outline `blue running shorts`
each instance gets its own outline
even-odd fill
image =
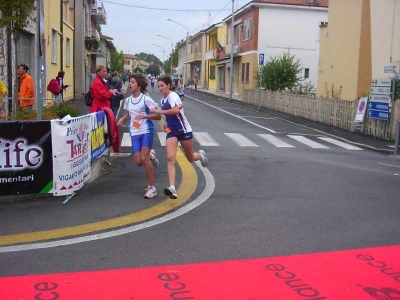
[[[146,133],[146,134],[131,136],[132,149],[132,153],[142,152],[141,151],[142,147],[147,147],[151,149],[152,148],[153,140],[154,135],[150,133]]]
[[[177,141],[183,141],[193,139],[193,132],[183,133],[177,133],[171,132],[166,135],[166,139],[173,137],[175,137],[179,140]]]

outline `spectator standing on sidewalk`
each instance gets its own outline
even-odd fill
[[[160,120],[161,116],[156,113],[158,105],[147,95],[146,90],[148,85],[148,81],[144,75],[139,73],[131,75],[129,85],[132,95],[125,100],[124,104],[124,108],[127,112],[124,117],[118,120],[117,126],[121,126],[124,120],[130,116],[130,131],[132,147],[132,154],[134,162],[138,166],[144,166],[148,184],[144,198],[153,198],[157,195],[157,191],[155,187],[154,172],[153,167],[159,167],[159,162],[155,155],[154,149],[152,149],[154,134],[154,125],[152,120]]]
[[[31,76],[28,74],[29,68],[28,66],[24,64],[20,64],[18,67],[17,72],[19,79],[19,89],[18,96],[20,109],[27,110],[31,110],[36,101],[35,98],[35,91],[34,82]]]
[[[182,77],[182,75],[180,75],[180,78],[178,82],[177,89],[176,91],[179,96],[181,99],[182,101],[184,98],[184,83]]]
[[[195,92],[197,92],[198,81],[198,77],[196,77],[195,76],[194,81]]]
[[[109,90],[107,86],[106,82],[108,75],[106,67],[99,65],[96,70],[97,75],[92,84],[91,89],[91,93],[93,101],[89,109],[91,113],[92,112],[96,112],[102,110],[104,107],[109,108],[111,107],[111,100],[110,100],[112,96],[116,95],[118,89],[113,89]]]
[[[166,120],[164,127],[164,131],[167,133],[166,138],[166,147],[167,163],[168,177],[170,186],[164,189],[164,194],[172,199],[176,199],[178,197],[175,186],[176,174],[175,163],[176,165],[176,155],[178,146],[178,142],[180,142],[185,152],[187,160],[192,163],[192,162],[200,160],[203,167],[207,167],[208,161],[205,153],[202,149],[198,152],[194,152],[193,139],[193,134],[192,129],[187,119],[184,114],[183,105],[181,100],[177,93],[170,91],[172,83],[171,77],[167,76],[163,76],[158,79],[158,88],[163,97],[161,100],[162,109],[157,111],[160,114],[164,115]]]
[[[7,118],[6,113],[6,106],[8,102],[9,101],[4,101],[0,96],[0,119],[5,118]],[[0,80],[0,92],[2,97],[7,97],[8,93],[8,90],[4,83]]]
[[[109,89],[117,89],[116,95],[111,97],[111,108],[113,112],[115,117],[117,117],[118,111],[119,110],[121,101],[124,97],[125,93],[122,89],[122,84],[121,80],[118,76],[118,72],[113,72],[109,78],[107,85]]]
[[[56,79],[58,81],[61,88],[61,91],[59,95],[58,103],[61,103],[63,100],[63,92],[67,87],[68,89],[69,85],[65,85],[64,83],[64,79],[65,73],[64,71],[59,71],[57,76]],[[57,99],[56,97],[56,101],[57,103]]]

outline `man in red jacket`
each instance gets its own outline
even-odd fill
[[[101,65],[97,67],[96,73],[97,75],[92,84],[91,89],[91,95],[93,99],[92,105],[89,107],[90,112],[96,112],[101,110],[105,107],[110,108],[111,106],[111,100],[110,100],[112,96],[116,95],[117,89],[108,90],[106,82],[107,82],[108,75],[107,70],[105,66]]]

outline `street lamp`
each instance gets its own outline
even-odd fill
[[[171,53],[170,62],[170,66],[171,78],[172,76],[172,64],[173,48],[173,41],[170,39],[166,37],[159,34],[157,34],[155,35],[170,41],[171,43]]]
[[[164,64],[164,52],[165,52],[164,48],[156,44],[151,44],[154,46],[158,47],[162,49],[163,60],[162,61]],[[160,49],[159,51],[161,51]]]
[[[171,18],[166,18],[166,20],[176,24],[180,26],[185,28],[186,30],[186,53],[185,55],[186,59],[186,64],[184,61],[183,66],[184,64],[183,73],[183,79],[184,85],[186,82],[186,75],[187,71],[186,70],[188,62],[188,46],[189,30],[186,26],[182,24],[170,19]]]

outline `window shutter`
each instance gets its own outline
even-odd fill
[[[246,76],[245,74],[246,78],[246,82],[249,82],[249,64],[251,63],[246,63]]]
[[[242,68],[241,81],[244,82],[245,80],[245,68],[246,64],[244,63],[242,63]]]

